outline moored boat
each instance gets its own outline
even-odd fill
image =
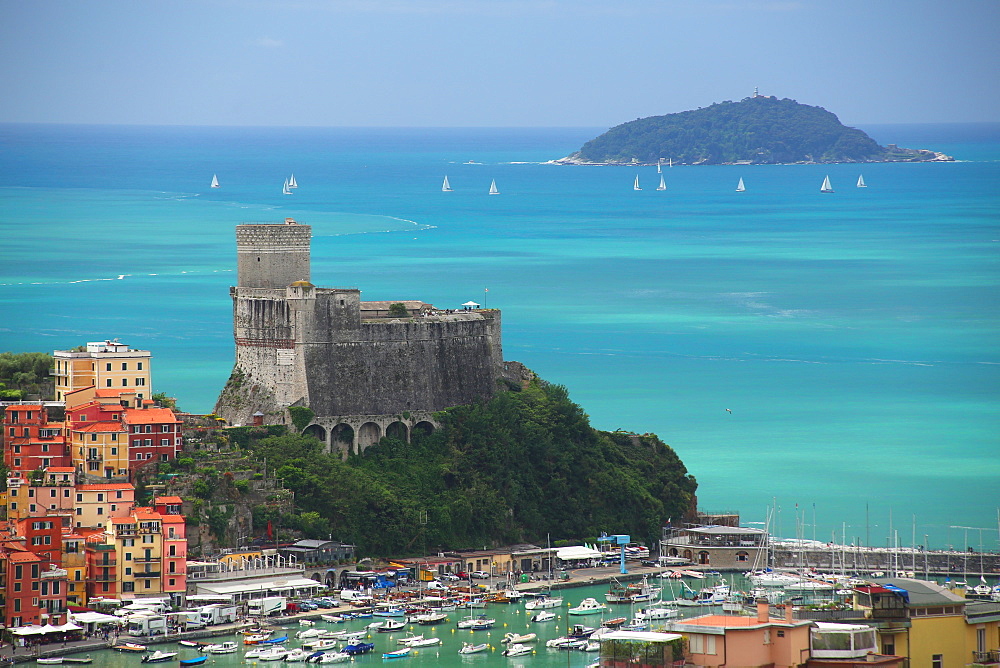
[[[521,644],[514,644],[501,652],[502,655],[510,657],[523,655],[531,653],[533,651],[532,647]]]
[[[510,645],[521,643],[532,642],[537,639],[537,635],[534,633],[521,634],[513,633],[506,633],[504,637],[500,642],[504,644],[512,644]]]
[[[576,607],[572,607],[567,610],[570,615],[584,615],[597,614],[603,612],[607,607],[606,605],[599,602],[594,598],[586,598]]]
[[[385,659],[390,659],[403,658],[409,655],[412,650],[410,647],[407,647],[402,649],[389,652],[383,653],[382,658]]]
[[[470,654],[482,652],[490,648],[488,643],[475,644],[466,642],[463,642],[463,647],[457,652],[461,654]]]
[[[112,649],[122,652],[138,653],[147,651],[147,646],[134,643],[122,643],[112,647]]]
[[[142,656],[141,663],[157,663],[169,661],[177,656],[177,652],[164,652],[157,650],[150,654]]]
[[[537,613],[530,618],[530,621],[539,623],[544,622],[551,621],[556,619],[555,613],[548,611],[542,611]]]
[[[235,653],[238,649],[237,643],[231,641],[227,641],[220,644],[215,644],[204,647],[204,651],[211,654],[218,654]]]
[[[178,662],[182,666],[191,666],[200,665],[206,663],[208,659],[208,655],[189,659],[183,659]]]

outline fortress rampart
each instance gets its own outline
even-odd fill
[[[245,224],[237,226],[238,284],[231,288],[236,349],[234,370],[216,405],[216,413],[232,424],[251,424],[254,413],[263,413],[269,423],[284,421],[288,405],[308,406],[315,414],[313,431],[332,447],[344,447],[345,431],[337,425],[350,425],[353,436],[345,445],[358,450],[372,444],[373,434],[384,435],[390,424],[399,423],[407,439],[417,423],[433,427],[432,412],[491,397],[505,374],[501,342],[501,315],[497,310],[444,312],[428,309],[415,316],[362,318],[363,305],[358,288],[315,288],[309,281],[310,227],[289,220],[284,224]],[[378,426],[368,428],[366,436],[355,426],[368,424]],[[404,414],[424,416],[417,421]],[[351,416],[366,416],[363,423]]]

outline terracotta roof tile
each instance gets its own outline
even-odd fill
[[[144,408],[142,409],[125,409],[125,420],[130,424],[177,423],[181,422],[176,417],[172,410],[168,408]]]

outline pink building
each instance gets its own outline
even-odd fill
[[[809,631],[812,620],[793,620],[791,606],[786,606],[785,618],[770,617],[769,606],[766,602],[757,602],[757,616],[709,615],[671,622],[667,630],[682,634],[689,643],[689,665],[710,667],[731,666],[771,666],[775,668],[792,668],[806,663],[810,657]]]

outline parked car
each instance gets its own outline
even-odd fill
[[[490,573],[483,571],[475,571],[471,573],[471,577],[475,579],[487,579],[491,578]]]
[[[444,573],[440,577],[442,581],[454,582],[462,579],[457,575],[449,573]]]

